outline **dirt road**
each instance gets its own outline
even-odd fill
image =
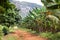
[[[7,36],[4,37],[4,40],[8,40],[7,39],[8,36],[12,36],[16,37],[16,40],[49,40],[47,38],[43,38],[32,34],[28,32],[21,30],[16,30],[16,31],[12,33],[7,35]]]

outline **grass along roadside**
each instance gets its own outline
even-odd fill
[[[54,34],[50,32],[42,32],[38,33],[35,31],[30,30],[32,29],[22,28],[18,28],[18,29],[26,32],[30,32],[32,34],[36,34],[34,35],[38,34],[37,35],[45,38],[49,38],[51,40],[60,40],[60,32],[54,33]],[[12,31],[9,32],[14,32],[16,30],[12,28],[13,29],[9,29]]]

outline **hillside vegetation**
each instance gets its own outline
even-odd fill
[[[19,12],[20,10],[16,8],[17,7],[13,4],[8,1],[10,0],[0,0],[0,40],[2,40],[3,36],[5,36],[9,34],[9,33],[13,33],[15,29],[16,30],[21,28],[25,29],[24,28],[31,30],[31,34],[33,30],[33,34],[34,32],[36,36],[36,34],[42,37],[49,38],[47,39],[54,40],[60,40],[60,1],[58,0],[41,0],[41,2],[45,5],[43,7],[39,8],[35,8],[32,10],[30,10],[28,15],[23,19],[22,18],[19,14]],[[13,40],[12,38],[11,40]],[[10,31],[11,30],[13,31]]]

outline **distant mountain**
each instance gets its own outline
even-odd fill
[[[31,10],[36,7],[39,8],[43,7],[42,6],[34,3],[24,2],[25,1],[21,2],[19,1],[9,0],[14,4],[15,4],[18,9],[20,9],[20,14],[22,17],[22,18],[26,17],[27,14],[28,16],[29,10]]]

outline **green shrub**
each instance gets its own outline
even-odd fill
[[[53,34],[50,32],[45,32],[47,33],[44,32],[39,34],[41,35],[39,36],[49,38],[51,40],[60,40],[60,32]]]
[[[0,29],[1,33],[5,34],[6,33],[10,32],[9,31],[8,27],[1,25],[0,24]]]
[[[49,39],[54,40],[60,40],[60,32],[56,33]]]
[[[5,36],[6,35],[10,32],[9,31],[8,27],[4,27],[2,30]]]
[[[40,36],[44,37],[49,38],[53,35],[51,32],[42,32],[44,33],[40,33]]]
[[[3,31],[2,30],[4,26],[0,25],[0,40],[2,40],[3,35]]]

